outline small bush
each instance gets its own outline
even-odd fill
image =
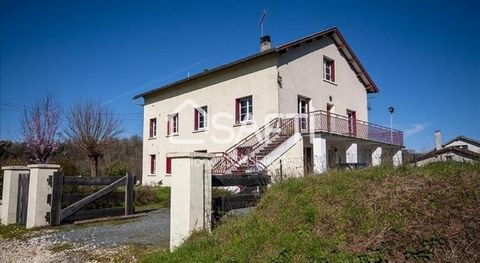
[[[128,173],[131,173],[132,168],[131,165],[125,162],[114,162],[105,166],[105,167],[104,171],[106,176],[124,176]]]
[[[140,186],[135,189],[135,206],[142,206],[149,205],[158,204],[159,207],[169,207],[170,203],[170,187],[160,187],[144,186]]]

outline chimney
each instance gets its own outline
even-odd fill
[[[442,147],[441,135],[441,131],[440,130],[436,130],[435,133],[435,142],[436,150],[440,150]]]
[[[266,35],[261,37],[261,49],[260,47],[261,52],[263,52],[270,49],[271,47],[271,45],[270,36]]]

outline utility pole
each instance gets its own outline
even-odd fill
[[[394,107],[390,106],[388,109],[388,110],[390,113],[390,135],[391,141],[389,142],[393,143],[393,114],[395,110]]]

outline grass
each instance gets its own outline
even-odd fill
[[[4,238],[10,239],[14,238],[19,239],[25,239],[25,237],[30,231],[25,228],[25,226],[17,224],[11,224],[9,225],[0,225],[0,236]]]
[[[399,168],[379,167],[355,171],[335,171],[323,175],[289,179],[270,188],[253,213],[241,218],[229,218],[210,233],[204,231],[196,232],[180,247],[173,253],[163,250],[152,253],[142,259],[143,262],[329,262],[420,262],[424,261],[443,262],[480,262],[480,191],[480,165],[463,163],[435,163],[422,167],[403,166]]]
[[[72,249],[74,248],[74,245],[70,243],[64,243],[60,244],[57,244],[50,247],[49,246],[49,250],[53,252],[53,253],[57,253]]]

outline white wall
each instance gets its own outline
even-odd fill
[[[170,177],[165,174],[165,161],[166,153],[173,152],[192,152],[198,150],[206,150],[210,152],[224,151],[228,148],[272,119],[278,112],[278,105],[276,59],[276,54],[271,54],[219,72],[213,73],[199,79],[178,86],[163,92],[158,92],[145,98],[144,115],[143,180],[143,184],[149,184],[163,180],[164,185],[170,185]],[[235,126],[235,99],[253,95],[253,106],[254,124],[243,126]],[[195,106],[208,106],[209,124],[208,132],[194,132],[194,110]],[[166,137],[166,115],[179,111],[179,136]],[[149,122],[150,118],[157,118],[157,136],[153,139],[149,139]],[[155,175],[150,175],[150,154],[156,154],[157,166]],[[221,127],[215,129],[212,124],[214,116],[222,111],[228,115],[217,119]],[[197,140],[181,144],[177,143],[172,143],[171,139],[176,141],[183,140]],[[235,134],[225,131],[232,128]]]
[[[459,140],[452,142],[444,146],[446,147],[443,148],[454,146],[458,146],[467,145],[468,149],[469,150],[478,153],[480,153],[480,147],[479,147],[467,142]]]
[[[449,161],[468,162],[473,162],[473,160],[457,155],[453,153],[443,153],[443,154],[433,157],[423,160],[419,161],[416,163],[418,166],[422,166],[429,163],[434,162],[444,161],[451,160]],[[447,158],[447,156],[452,156],[449,158]]]
[[[297,113],[297,96],[299,95],[311,98],[310,111],[317,110],[326,110],[327,103],[334,104],[336,114],[346,115],[346,109],[356,111],[358,120],[368,121],[367,100],[367,94],[364,86],[357,78],[355,72],[351,69],[346,60],[338,50],[331,37],[328,36],[287,51],[279,56],[279,64],[278,68],[282,81],[282,87],[279,93],[279,107],[281,113]],[[335,77],[336,85],[323,80],[323,61],[324,55],[335,61]],[[329,95],[333,98],[332,102],[329,101]]]

